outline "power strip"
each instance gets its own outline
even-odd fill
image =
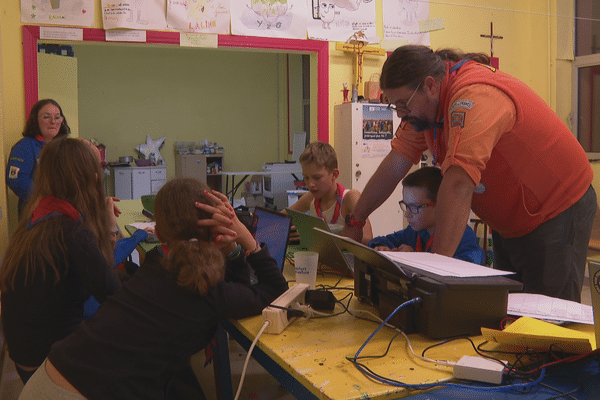
[[[262,311],[263,321],[269,321],[269,326],[265,329],[264,333],[278,334],[282,332],[295,318],[288,320],[287,315],[287,310],[268,306]],[[270,304],[280,307],[285,307],[290,308],[293,304],[298,303],[304,304],[306,291],[308,290],[309,284],[297,283]]]

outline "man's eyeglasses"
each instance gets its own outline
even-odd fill
[[[420,205],[412,204],[408,204],[403,201],[399,201],[400,208],[405,212],[408,210],[409,211],[413,214],[419,214],[421,208],[422,209],[428,207],[434,206],[437,202],[431,202],[426,204]]]
[[[396,112],[400,110],[400,111],[404,111],[410,114],[410,110],[408,108],[409,105],[416,93],[419,89],[421,85],[421,83],[419,83],[419,84],[410,97],[404,104],[403,106],[398,106],[397,104],[402,102],[400,101],[396,102],[398,103],[392,104],[388,104],[387,108],[391,110]]]

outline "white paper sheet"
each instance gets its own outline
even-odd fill
[[[142,229],[151,228],[153,231],[155,228],[156,224],[157,223],[153,221],[151,222],[144,222],[134,223],[128,224],[138,229]]]
[[[102,19],[104,29],[116,29],[121,28],[151,30],[164,30],[167,28],[166,17],[166,4],[165,0],[133,0],[118,2],[114,2],[102,0]]]
[[[452,277],[481,277],[510,275],[514,273],[494,269],[468,262],[432,253],[422,252],[386,252],[381,253],[394,261],[403,263],[413,268],[443,276]]]
[[[593,310],[592,306],[582,304],[575,302],[538,294],[520,293],[510,293],[508,297],[507,314],[515,316],[526,316],[545,320],[573,322],[594,325]]]
[[[26,23],[35,23],[49,25],[70,25],[90,27],[94,26],[94,17],[95,5],[94,0],[21,0],[21,22]]]
[[[230,30],[230,20],[231,16],[229,0],[167,0],[167,20],[168,28],[185,32],[214,33],[229,34]]]
[[[429,20],[429,2],[418,0],[382,0],[383,22],[383,28],[384,40],[400,40],[405,39],[411,44],[415,44],[430,45],[430,40],[429,33],[421,33],[419,21]]]
[[[308,39],[346,42],[352,36],[359,31],[363,32],[370,42],[378,42],[376,24],[376,2],[371,0],[330,0],[324,1],[312,0],[310,4],[308,27]]]
[[[306,0],[231,0],[231,28],[232,34],[267,37],[306,39],[307,19],[311,12],[307,5]]]

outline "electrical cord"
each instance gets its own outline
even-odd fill
[[[258,332],[256,337],[249,348],[243,367],[238,388],[234,400],[238,400],[240,395],[243,384],[245,377],[247,367],[253,350],[260,337],[269,324],[269,321],[265,321],[262,327]]]

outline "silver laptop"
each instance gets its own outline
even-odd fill
[[[330,233],[328,225],[323,219],[290,209],[286,207],[286,212],[292,217],[292,221],[300,237],[300,244],[297,246],[288,246],[297,250],[304,250],[313,251],[319,253],[319,264],[323,264],[337,271],[347,274],[354,274],[353,262],[350,262],[342,252],[335,240],[331,237],[315,230],[314,227]],[[352,255],[348,253],[348,257],[352,260]]]
[[[595,329],[596,349],[600,348],[600,262],[596,261],[589,261],[588,264],[590,280],[590,287],[591,297],[594,315]]]

